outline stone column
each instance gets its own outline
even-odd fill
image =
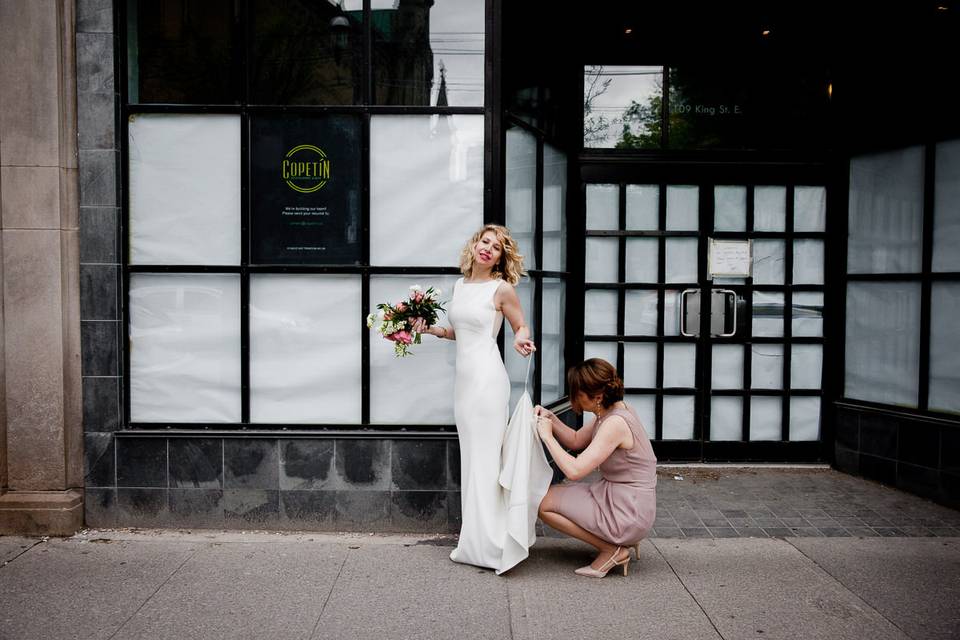
[[[80,371],[79,262],[75,30],[75,0],[0,0],[0,151],[0,290],[0,479],[0,533],[71,535],[83,525],[83,467]]]

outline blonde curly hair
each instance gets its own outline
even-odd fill
[[[500,260],[493,268],[491,274],[494,279],[501,279],[514,286],[518,284],[523,276],[528,275],[523,267],[523,260],[524,256],[520,254],[518,244],[512,237],[508,228],[494,224],[486,224],[473,235],[461,251],[460,260],[460,269],[465,277],[471,277],[474,265],[473,247],[487,231],[493,231],[502,248]]]

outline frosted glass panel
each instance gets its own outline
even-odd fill
[[[770,293],[759,291],[753,291],[753,306],[752,331],[754,336],[763,337],[778,337],[783,335],[784,293]]]
[[[361,278],[353,275],[282,275],[252,274],[250,280],[250,415],[252,422],[278,423],[361,423],[361,332],[366,329],[358,319],[362,317]]]
[[[585,245],[585,282],[612,283],[618,281],[618,262],[619,242],[618,238],[586,238]]]
[[[784,261],[785,255],[784,242],[779,240],[753,240],[753,280],[755,284],[784,284]]]
[[[591,230],[619,230],[619,186],[606,184],[587,184],[586,189],[586,229]]]
[[[567,159],[563,153],[548,144],[544,144],[543,211],[543,270],[562,271],[566,269],[566,204],[567,182]]]
[[[626,185],[626,214],[627,230],[659,230],[659,199],[660,189],[658,185]]]
[[[618,296],[617,291],[597,290],[587,290],[585,294],[584,307],[585,333],[593,335],[615,335],[617,331]]]
[[[626,343],[624,347],[624,383],[626,387],[656,388],[657,352],[657,345],[653,343]]]
[[[937,144],[934,194],[934,230],[932,271],[960,271],[960,230],[960,139]]]
[[[164,264],[239,265],[241,257],[240,204],[241,128],[239,115],[196,115],[140,114],[131,117],[129,124],[130,264]]]
[[[655,438],[656,420],[655,395],[643,395],[637,394],[625,396],[625,402],[634,409],[649,439],[653,440]]]
[[[847,288],[845,367],[845,397],[915,407],[917,402],[919,368],[920,306],[920,283],[883,282],[873,283],[851,282]]]
[[[786,188],[777,186],[766,186],[754,188],[754,231],[785,231],[786,194]]]
[[[626,238],[626,282],[632,282],[653,283],[658,282],[658,265],[659,243],[657,239],[643,238]]]
[[[782,437],[782,399],[775,397],[769,397],[751,396],[750,421],[750,441],[780,441]]]
[[[422,344],[412,346],[413,357],[395,358],[392,343],[372,333],[370,339],[370,418],[372,423],[407,424],[454,424],[453,405],[455,368],[455,345],[453,341],[424,336]],[[372,308],[379,302],[401,300],[409,291],[408,286],[419,284],[423,287],[434,286],[442,289],[441,301],[451,300],[456,276],[421,275],[417,276],[370,276],[370,299]],[[445,327],[450,323],[443,314],[438,324]]]
[[[699,218],[699,186],[667,186],[667,208],[666,217],[667,230],[697,230]]]
[[[783,385],[783,345],[755,344],[752,347],[751,386],[755,389],[780,389]]]
[[[374,115],[370,123],[370,254],[372,264],[395,266],[453,266],[458,264],[460,252],[464,244],[483,223],[484,119],[483,115]],[[424,226],[428,220],[430,229],[443,231],[427,233]]]
[[[796,186],[794,190],[794,230],[798,232],[820,232],[825,231],[826,188],[818,186]]]
[[[931,297],[930,377],[929,390],[929,407],[933,410],[960,413],[960,351],[957,347],[960,343],[960,282],[936,282],[932,284]]]
[[[505,352],[505,363],[511,383],[511,398],[510,407],[513,407],[522,394],[524,386],[524,378],[527,372],[528,359],[523,357],[512,348],[514,334],[509,322],[504,321]],[[533,336],[533,284],[531,280],[525,279],[518,284],[516,289],[523,311],[525,319]],[[530,391],[533,387],[533,381],[538,374],[535,363],[531,363],[530,372]]]
[[[679,282],[692,283],[697,282],[698,268],[698,242],[696,238],[666,238],[666,282]]]
[[[742,440],[743,426],[742,420],[743,404],[742,398],[730,397],[716,396],[711,399],[710,436],[710,441],[738,441]]]
[[[824,242],[820,240],[796,240],[794,244],[793,273],[793,284],[824,284]]]
[[[743,389],[743,355],[744,349],[742,345],[715,345],[712,349],[712,389]]]
[[[688,344],[666,343],[664,347],[664,387],[687,387],[691,388],[695,386],[696,352],[695,344]]]
[[[129,351],[131,375],[131,417],[133,422],[239,422],[241,417],[240,338],[240,276],[231,274],[135,274],[129,276]]]
[[[534,244],[536,205],[536,176],[537,142],[533,135],[520,128],[510,128],[506,133],[506,223],[518,244],[527,268],[535,268],[534,261],[535,257]]]
[[[715,204],[714,225],[716,231],[746,231],[746,187],[740,186],[715,186],[714,191]]]
[[[823,358],[823,347],[819,345],[796,344],[792,346],[791,365],[791,376],[790,387],[794,389],[821,389]]]
[[[817,441],[820,437],[820,397],[791,397],[790,402],[790,414],[789,441]]]
[[[565,286],[560,280],[547,278],[543,280],[542,317],[542,339],[540,344],[542,369],[541,382],[541,397],[546,403],[561,397],[564,388],[563,379],[565,372],[563,364],[563,319],[565,315]]]
[[[648,290],[627,290],[625,294],[625,335],[656,335],[658,303],[656,291]]]
[[[824,294],[820,292],[793,292],[793,305],[792,331],[793,335],[799,337],[819,337],[823,335],[823,312]]]
[[[584,360],[592,358],[599,358],[606,361],[616,368],[617,365],[617,348],[618,344],[615,342],[608,342],[588,341],[584,343]]]
[[[674,336],[679,335],[680,307],[680,291],[676,290],[667,290],[664,294],[664,336]]]
[[[694,414],[695,400],[694,396],[664,396],[663,401],[663,425],[662,436],[664,440],[675,439],[688,440],[693,438],[694,428]]]
[[[850,161],[849,204],[848,269],[849,273],[886,273],[917,272],[921,270],[922,219],[924,162],[923,148],[918,146],[896,151],[855,157]]]

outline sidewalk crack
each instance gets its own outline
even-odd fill
[[[325,598],[314,625],[308,638],[309,640],[315,637],[320,621],[321,620],[336,584],[341,576],[344,567],[349,556],[349,553],[345,553],[343,560]]]
[[[725,640],[725,638],[704,608],[687,586],[676,570],[663,553],[653,539],[649,539],[652,545],[666,564],[671,570],[681,585],[691,598],[696,604],[710,624],[719,638]]]
[[[205,545],[200,545],[181,562],[177,567],[141,604],[133,613],[124,620],[121,624],[106,640],[112,640],[129,622],[134,617],[144,608],[147,603],[151,601],[162,588],[182,569],[184,565],[196,555]]]
[[[3,561],[0,565],[0,569],[8,565],[37,546],[43,543],[47,542],[47,536],[37,540],[32,544],[25,549],[18,553],[13,557],[8,560]]]

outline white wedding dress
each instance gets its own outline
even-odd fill
[[[455,415],[460,445],[461,529],[457,548],[451,552],[450,559],[456,562],[495,569],[499,575],[527,557],[529,548],[535,541],[534,527],[539,504],[548,489],[552,475],[532,424],[532,405],[526,392],[520,400],[508,430],[508,410],[510,383],[496,341],[504,317],[495,309],[494,296],[501,280],[466,284],[461,277],[454,287],[453,297],[448,309],[448,317],[455,332],[456,344]]]

